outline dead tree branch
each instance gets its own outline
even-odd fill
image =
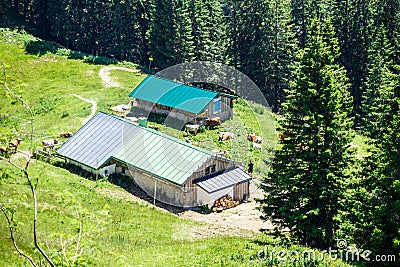
[[[19,254],[20,255],[26,259],[31,265],[36,267],[36,265],[31,258],[20,250],[16,242],[16,240],[14,236],[14,232],[13,223],[11,219],[4,208],[0,202],[0,209],[5,217],[8,223],[9,232],[10,232],[11,239],[16,250]]]
[[[34,116],[32,110],[28,104],[19,96],[13,93],[11,89],[10,89],[7,84],[6,69],[3,65],[3,70],[4,80],[3,84],[10,95],[14,97],[21,102],[24,107],[29,111],[31,118],[30,146],[30,153],[28,157],[24,167],[19,166],[11,161],[11,158],[7,159],[3,157],[0,157],[1,160],[6,160],[6,162],[17,169],[23,173],[27,181],[27,183],[31,191],[33,200],[33,230],[34,242],[35,246],[48,263],[53,267],[56,266],[47,254],[41,247],[39,244],[37,236],[37,202],[36,189],[35,191],[36,186],[33,182],[28,171],[28,168],[32,158],[34,146],[33,138],[34,134],[34,124],[33,126]],[[16,239],[13,239],[14,244]],[[11,226],[9,221],[10,228]]]

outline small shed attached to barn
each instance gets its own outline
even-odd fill
[[[168,116],[170,120],[175,119],[181,122],[185,123],[197,118],[207,119],[208,118],[219,117],[221,122],[233,118],[233,113],[232,109],[234,96],[225,94],[203,89],[154,76],[148,76],[128,95],[134,99],[131,102],[132,110],[131,108],[132,115],[139,117],[142,116],[147,116],[150,112]],[[175,125],[183,125],[178,123]],[[174,124],[169,125],[174,127]]]
[[[66,161],[95,174],[105,175],[116,173],[123,175],[126,179],[130,179],[148,194],[158,200],[171,205],[183,207],[192,207],[207,204],[212,204],[216,199],[229,194],[236,200],[243,200],[249,196],[249,182],[251,178],[242,169],[241,164],[209,151],[199,148],[175,138],[152,129],[146,128],[128,120],[101,112],[95,116],[56,151],[64,156]]]
[[[233,169],[225,171],[218,175],[214,175],[210,177],[199,178],[195,182],[198,186],[198,194],[197,198],[199,202],[203,203],[207,203],[210,207],[213,202],[223,196],[229,195],[235,200],[242,200],[247,198],[249,193],[250,180],[252,179],[249,175],[238,168],[233,168]]]

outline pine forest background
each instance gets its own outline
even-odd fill
[[[78,0],[22,0],[2,0],[2,5],[10,7],[18,12],[30,22],[34,23],[47,39],[51,39],[68,48],[98,56],[104,56],[134,62],[144,66],[149,66],[149,57],[153,57],[152,66],[156,71],[178,63],[196,60],[222,62],[235,67],[250,77],[264,93],[273,111],[281,111],[281,104],[285,99],[284,90],[288,88],[297,49],[303,48],[309,36],[308,31],[311,20],[315,17],[331,19],[340,47],[340,64],[346,68],[351,85],[351,93],[354,99],[352,114],[356,117],[357,127],[361,124],[364,117],[369,114],[369,105],[363,105],[363,98],[374,89],[372,82],[379,75],[374,69],[378,64],[391,65],[399,62],[399,37],[400,27],[399,2],[395,0],[376,1],[372,0],[319,1],[299,0],[264,1],[260,0],[232,0],[228,1],[208,0],[132,0],[120,1]]]
[[[324,248],[340,237],[358,246],[378,253],[400,255],[400,65],[400,0],[394,0],[231,0],[225,1],[209,0],[4,0],[0,2],[0,17],[4,18],[4,10],[9,9],[17,12],[38,29],[43,39],[53,41],[67,48],[100,57],[133,62],[151,71],[157,71],[182,62],[209,61],[224,63],[234,67],[250,77],[264,93],[273,112],[285,115],[278,130],[290,137],[282,141],[276,155],[271,174],[265,178],[264,189],[267,194],[263,202],[266,219],[271,219],[280,229],[289,228],[300,243]],[[369,151],[361,158],[356,158],[351,150],[351,142],[355,132],[365,138]]]

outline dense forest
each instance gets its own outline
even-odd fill
[[[250,77],[264,93],[273,111],[286,115],[281,124],[281,131],[290,138],[282,139],[282,150],[277,152],[271,176],[266,178],[264,189],[273,193],[263,201],[266,218],[271,219],[282,228],[292,229],[300,243],[325,248],[339,237],[375,253],[400,255],[400,47],[400,0],[329,0],[325,1],[301,0],[129,0],[123,1],[105,0],[7,0],[0,5],[15,10],[44,33],[48,39],[56,41],[66,47],[95,55],[131,61],[148,67],[150,57],[155,58],[151,65],[154,70],[160,70],[178,63],[198,60],[224,63],[233,66]],[[368,138],[371,151],[363,160],[357,160],[351,147],[353,129]]]
[[[148,0],[109,1],[83,0],[78,1],[58,0],[45,1],[41,0],[3,0],[3,4],[15,10],[32,23],[50,38],[69,48],[99,56],[105,56],[123,60],[128,60],[145,66],[149,65],[149,56],[154,58],[153,67],[157,70],[183,62],[198,60],[226,63],[239,69],[251,78],[264,92],[273,111],[281,111],[281,104],[285,98],[285,89],[289,87],[296,51],[303,48],[310,37],[308,31],[312,18],[317,17],[321,19],[329,17],[339,42],[340,56],[337,61],[346,68],[351,87],[351,93],[354,99],[352,114],[356,120],[356,126],[360,126],[364,118],[369,119],[370,100],[363,100],[369,94],[374,94],[376,83],[371,84],[380,75],[375,68],[380,64],[387,65],[389,71],[393,71],[393,64],[399,63],[400,1],[392,0],[381,1],[369,0],[322,1],[288,0],[277,1],[247,0],[231,0],[227,1],[209,0],[162,0],[158,1]]]

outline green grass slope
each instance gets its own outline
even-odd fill
[[[66,170],[39,161],[33,163],[30,171],[35,180],[40,174],[40,180],[37,192],[38,196],[38,237],[42,245],[59,266],[60,265],[73,257],[80,231],[82,236],[79,248],[82,252],[76,262],[76,266],[262,266],[267,263],[273,266],[293,266],[294,261],[279,261],[274,257],[270,261],[268,256],[265,263],[257,259],[258,251],[278,251],[284,249],[290,249],[302,252],[305,248],[294,246],[287,248],[268,238],[261,236],[253,238],[225,237],[211,236],[204,239],[197,239],[195,233],[204,230],[206,226],[197,222],[181,219],[175,215],[159,210],[144,202],[138,202],[122,189],[105,181],[91,181],[70,173]],[[34,251],[31,232],[32,204],[28,187],[18,184],[24,182],[20,175],[12,176],[13,172],[4,162],[0,162],[0,172],[3,178],[0,187],[1,196],[0,201],[7,207],[17,207],[14,216],[17,223],[17,242],[21,249],[32,256]],[[29,266],[18,256],[13,247],[7,230],[5,218],[0,215],[0,266]],[[345,266],[341,261],[330,262],[325,261],[310,263],[306,266]]]
[[[62,243],[66,242],[67,258],[74,250],[75,240],[67,240],[77,238],[81,226],[83,235],[81,243],[83,253],[79,261],[79,265],[87,264],[91,266],[159,266],[166,262],[171,266],[186,266],[185,262],[201,265],[208,265],[225,260],[233,252],[242,253],[242,247],[250,242],[242,239],[216,238],[199,241],[192,241],[191,231],[200,225],[197,223],[180,219],[176,216],[159,210],[145,203],[139,203],[130,199],[129,195],[124,190],[105,182],[94,182],[72,174],[65,170],[40,162],[35,162],[30,169],[34,177],[40,172],[40,183],[37,191],[39,205],[38,209],[39,231],[39,239],[44,246],[50,248],[51,254],[59,263],[63,260],[62,253]],[[18,243],[21,248],[32,255],[32,240],[30,219],[32,215],[32,205],[28,188],[24,186],[15,184],[24,181],[19,178],[4,179],[0,189],[2,193],[1,202],[8,207],[18,207],[14,216],[18,224]],[[7,231],[5,218],[0,216],[0,266],[11,266],[24,261],[16,255]],[[217,248],[223,245],[231,246],[231,250],[210,255],[213,246]],[[0,163],[0,170],[3,175],[11,172],[5,163]],[[256,251],[249,251],[247,257],[251,256]]]
[[[123,189],[104,180],[91,181],[59,167],[35,160],[28,169],[33,179],[38,179],[38,234],[40,243],[59,266],[265,266],[292,266],[297,261],[278,261],[275,256],[262,262],[256,257],[259,250],[278,251],[285,248],[263,234],[253,238],[213,236],[205,236],[201,239],[196,238],[196,233],[201,232],[208,226],[200,223],[182,219],[173,214],[163,211],[135,198]],[[83,97],[97,101],[99,111],[107,111],[110,106],[129,102],[128,93],[145,77],[141,74],[112,70],[112,77],[122,85],[118,88],[105,88],[98,74],[103,65],[88,64],[85,59],[70,59],[66,50],[49,53],[31,54],[26,52],[26,43],[39,40],[32,36],[0,28],[0,65],[6,65],[6,81],[15,93],[23,97],[34,110],[35,140],[54,137],[59,131],[75,131],[81,127],[83,121],[90,113],[91,105],[69,94],[78,94]],[[4,162],[0,160],[0,201],[10,214],[14,214],[17,243],[21,249],[38,261],[32,238],[32,201],[23,176]],[[236,120],[224,124],[225,129],[243,132],[236,142],[214,143],[218,147],[230,150],[231,158],[240,159],[257,158],[263,164],[261,152],[255,151],[249,146],[245,153],[234,147],[244,140],[246,131],[254,130],[263,134],[267,148],[275,137],[273,124],[256,123],[271,120],[272,115],[257,107],[249,107],[239,102]],[[0,115],[0,141],[4,142],[18,135],[25,139],[22,149],[26,149],[30,124],[25,120],[30,117],[26,110],[8,94],[1,82]],[[0,266],[28,266],[27,262],[15,253],[4,216],[0,216]],[[307,266],[344,266],[340,261],[306,262]],[[202,141],[207,135],[215,141],[218,131],[207,131],[193,138]],[[168,129],[162,129],[181,138],[181,133]],[[24,157],[20,154],[14,161],[24,161]],[[301,251],[305,249],[294,245],[293,250]],[[268,167],[259,165],[261,174]],[[1,72],[0,81],[5,78]]]
[[[102,66],[93,64],[84,64],[84,60],[67,60],[67,56],[51,54],[40,56],[25,53],[25,43],[35,41],[35,38],[29,35],[16,33],[11,31],[0,30],[0,65],[6,65],[7,84],[31,106],[35,115],[35,127],[38,138],[51,136],[61,130],[68,131],[75,131],[81,127],[83,119],[90,114],[91,106],[70,94],[78,94],[83,97],[97,101],[99,110],[104,110],[113,105],[130,102],[128,95],[132,88],[142,80],[144,76],[139,73],[130,74],[131,87],[122,87],[112,89],[104,87],[99,76],[99,71]],[[2,90],[3,96],[0,100],[0,113],[4,121],[7,114],[16,114],[23,119],[28,117],[27,111],[21,109],[21,105]],[[14,135],[22,130],[23,124],[22,120],[15,122],[14,132],[2,134]],[[127,75],[121,71],[115,71],[115,75],[121,73],[121,78]],[[4,74],[2,70],[0,80],[4,81]]]

